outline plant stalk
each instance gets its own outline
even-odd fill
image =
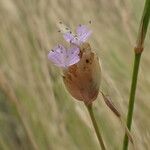
[[[130,90],[130,94],[128,110],[127,119],[127,123],[126,123],[129,130],[131,130],[132,121],[133,115],[134,106],[135,98],[136,89],[137,85],[137,81],[139,69],[140,63],[141,54],[142,54],[144,47],[143,49],[144,42],[146,35],[149,22],[150,16],[150,0],[146,0],[145,3],[145,4],[142,17],[141,20],[140,26],[139,28],[138,35],[137,39],[136,46],[134,49],[135,54],[134,63],[132,78],[131,88]],[[125,133],[123,144],[123,150],[127,150],[128,148],[128,137]]]
[[[95,130],[95,132],[97,136],[98,140],[102,150],[106,150],[102,137],[99,129],[95,118],[94,116],[92,104],[88,105],[85,106],[87,107],[92,123]]]
[[[128,110],[127,121],[127,126],[130,131],[131,129],[131,128],[133,113],[134,107],[135,97],[137,82],[139,67],[141,55],[141,53],[137,54],[135,54],[134,65],[133,73],[132,78],[131,90],[130,95]],[[127,150],[128,148],[128,137],[126,133],[125,135],[123,145],[123,150]]]

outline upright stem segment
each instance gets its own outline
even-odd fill
[[[135,98],[136,87],[137,85],[137,80],[139,68],[141,55],[143,50],[144,41],[146,36],[148,26],[150,17],[150,0],[146,0],[141,21],[138,33],[137,41],[136,46],[134,50],[135,50],[135,54],[134,65],[132,79],[131,87],[130,92],[129,104],[128,109],[127,122],[127,126],[129,130],[131,129],[133,113]],[[128,148],[128,137],[125,133],[123,145],[123,150],[127,150]]]
[[[131,129],[132,119],[134,107],[135,96],[137,81],[139,67],[141,55],[141,53],[137,54],[135,54],[134,65],[133,73],[132,78],[131,90],[130,95],[128,110],[127,121],[127,126],[129,130]],[[128,138],[127,134],[125,134],[123,146],[123,150],[127,150],[128,146]]]
[[[97,122],[96,122],[93,111],[92,104],[90,105],[86,105],[87,108],[90,115],[91,120],[96,133],[98,140],[102,150],[106,150],[102,137],[98,128]]]

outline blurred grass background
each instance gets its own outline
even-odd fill
[[[109,95],[114,103],[121,112],[125,120],[127,110],[128,100],[134,54],[133,49],[135,42],[144,4],[144,0],[91,0],[62,0],[1,0],[0,3],[0,150],[86,150],[98,150],[99,146],[87,111],[82,102],[75,101],[65,89],[62,80],[60,70],[54,66],[50,64],[47,58],[48,51],[58,43],[64,43],[62,36],[58,33],[57,24],[60,20],[74,28],[79,24],[87,24],[91,19],[93,33],[89,41],[92,47],[97,53],[101,59],[103,74],[101,88],[105,93]],[[143,150],[150,150],[150,93],[150,68],[150,53],[149,49],[150,45],[150,30],[148,30],[145,46],[145,50],[142,57],[136,99],[132,132],[135,141],[136,149]],[[106,106],[102,100],[100,95],[94,105],[94,111],[107,146],[109,150],[120,150],[122,146],[124,131],[118,120]],[[129,149],[133,149],[131,145]]]

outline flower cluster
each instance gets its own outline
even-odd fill
[[[76,30],[75,34],[68,29],[70,28],[63,28],[63,31],[62,29],[64,39],[70,44],[69,48],[65,48],[64,46],[59,44],[55,47],[49,52],[48,57],[50,60],[52,62],[57,66],[62,68],[63,74],[63,80],[66,87],[69,92],[72,96],[78,100],[82,101],[87,105],[91,104],[97,97],[99,91],[101,72],[101,67],[100,69],[99,59],[95,53],[91,50],[90,44],[85,41],[89,38],[90,34],[91,35],[92,31],[87,28],[87,26],[83,25],[79,25]]]
[[[76,30],[76,34],[72,34],[74,33],[70,31],[68,27],[66,31],[63,35],[64,39],[71,44],[69,48],[65,48],[64,46],[59,44],[50,51],[48,55],[49,60],[51,61],[57,66],[65,68],[75,64],[79,62],[80,59],[79,54],[80,53],[79,46],[87,40],[90,35],[91,35],[92,31],[87,28],[87,26],[83,25],[79,25]]]

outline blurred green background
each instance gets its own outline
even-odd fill
[[[60,33],[58,33],[57,23],[61,20],[73,29],[79,24],[88,24],[89,20],[93,21],[90,27],[94,32],[89,40],[92,47],[100,57],[103,71],[101,89],[109,96],[120,111],[125,120],[127,110],[129,90],[131,78],[134,54],[133,49],[136,41],[137,33],[145,1],[141,0],[62,0],[1,0],[0,3],[0,150],[96,150],[100,149],[87,111],[83,103],[78,101],[74,100],[66,90],[63,84],[60,70],[49,62],[47,58],[48,51],[58,43],[65,43]],[[145,50],[142,56],[138,84],[134,114],[132,133],[135,141],[136,149],[143,150],[150,150],[150,92],[150,49],[150,30],[148,29],[145,45]],[[100,95],[94,103],[94,112],[106,144],[109,150],[120,150],[122,145],[124,130],[117,118],[111,112],[104,103]],[[130,145],[129,149],[132,150],[134,148]]]

